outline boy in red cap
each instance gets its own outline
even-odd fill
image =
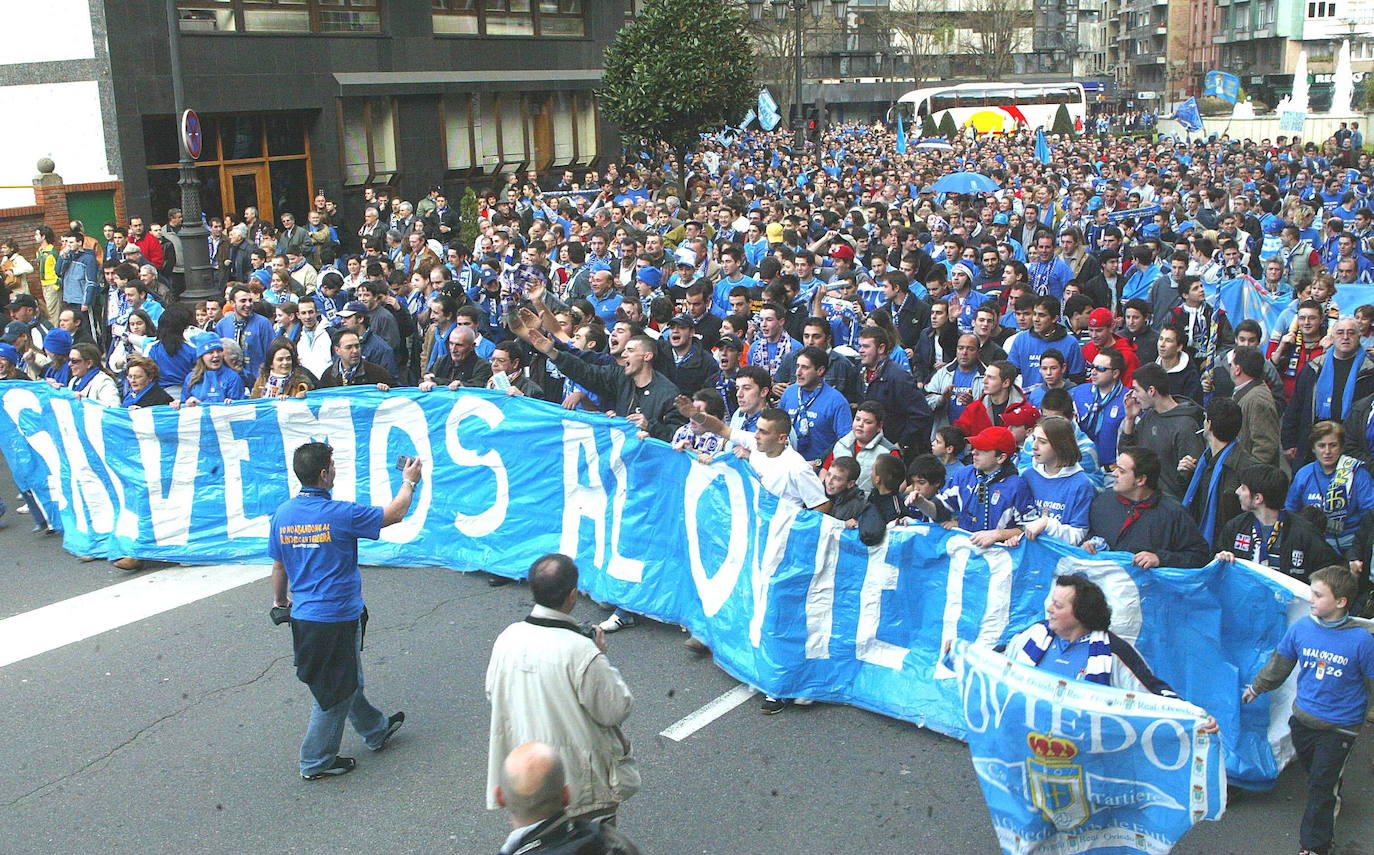
[[[1103,348],[1113,348],[1121,352],[1126,365],[1121,381],[1126,387],[1130,387],[1134,370],[1139,367],[1140,361],[1134,343],[1116,334],[1113,327],[1115,318],[1109,308],[1097,308],[1090,313],[1088,324],[1090,341],[1085,344],[1082,351],[1085,362],[1091,363],[1093,359]]]
[[[973,464],[955,474],[932,501],[913,493],[908,496],[908,504],[948,527],[956,526],[970,533],[974,546],[986,548],[1020,534],[1025,524],[1039,515],[1029,489],[1018,473],[1014,461],[1017,450],[1015,438],[1006,427],[987,427],[969,439]]]

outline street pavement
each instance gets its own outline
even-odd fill
[[[343,752],[358,757],[358,770],[341,778],[306,784],[297,775],[296,754],[308,713],[309,693],[293,676],[289,629],[270,625],[267,580],[245,584],[0,667],[0,716],[8,722],[0,749],[0,853],[100,853],[495,853],[509,829],[502,814],[483,809],[488,716],[482,681],[491,642],[503,627],[523,617],[531,604],[527,585],[489,588],[482,577],[442,568],[366,568],[363,587],[372,617],[363,658],[368,695],[385,713],[404,708],[408,722],[381,754],[367,751],[349,730]],[[955,740],[856,708],[823,704],[761,717],[756,695],[677,743],[660,732],[740,684],[684,647],[680,629],[650,623],[610,636],[610,655],[636,695],[628,727],[645,785],[621,810],[620,826],[648,855],[897,851],[922,855],[994,855],[999,850],[964,746]],[[168,569],[125,574],[105,562],[81,563],[53,537],[29,533],[30,519],[13,511],[15,490],[0,462],[0,493],[12,507],[0,524],[0,631],[6,618]],[[1294,853],[1304,797],[1302,777],[1290,768],[1271,793],[1234,793],[1226,818],[1195,828],[1175,851],[1189,855]],[[1367,735],[1347,767],[1337,855],[1374,854],[1374,786],[1371,782],[1371,741]],[[599,620],[603,611],[584,600],[575,613],[581,620]]]

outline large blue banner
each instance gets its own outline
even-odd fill
[[[1078,681],[1016,663],[986,647],[959,642],[955,649],[970,751],[1001,847],[1005,855],[1165,855],[1197,821],[1220,819],[1226,804],[1226,782],[1220,738],[1199,732],[1207,714],[1188,702]]]
[[[1280,693],[1240,709],[1240,690],[1278,644],[1300,591],[1259,568],[1216,565],[1198,570],[1140,569],[1120,554],[1094,556],[1048,538],[1011,548],[976,549],[965,532],[920,526],[892,530],[884,543],[869,549],[833,518],[783,505],[761,488],[748,464],[729,455],[705,465],[657,440],[641,440],[627,422],[489,391],[325,390],[301,400],[256,401],[192,408],[106,409],[40,383],[0,382],[0,446],[21,489],[30,489],[62,528],[65,547],[76,554],[208,563],[265,562],[269,516],[298,486],[288,462],[299,443],[325,439],[336,448],[336,498],[385,505],[401,484],[394,457],[418,454],[428,465],[408,517],[360,550],[365,563],[480,569],[517,577],[541,554],[558,550],[576,558],[591,596],[689,629],[709,643],[721,668],[768,693],[853,704],[963,738],[965,729],[955,674],[939,662],[941,649],[957,638],[995,644],[1040,618],[1054,574],[1081,571],[1104,585],[1116,612],[1113,629],[1133,642],[1180,694],[1214,714],[1223,728],[1232,783],[1267,788],[1292,753],[1284,743],[1286,707]]]

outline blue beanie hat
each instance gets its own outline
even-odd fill
[[[44,349],[51,354],[60,355],[68,355],[72,349],[73,341],[71,333],[64,329],[55,329],[48,332],[44,339]]]

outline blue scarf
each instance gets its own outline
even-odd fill
[[[1205,538],[1210,541],[1213,539],[1219,487],[1225,460],[1236,446],[1237,442],[1232,440],[1214,459],[1201,521],[1201,530]],[[1206,462],[1211,456],[1210,448],[1195,467],[1184,498],[1184,506],[1191,510],[1197,491],[1201,484]]]
[[[1332,418],[1332,405],[1334,396],[1335,370],[1333,366],[1335,359],[1334,352],[1329,352],[1329,358],[1324,358],[1317,379],[1312,401],[1314,421]],[[1357,376],[1366,358],[1365,354],[1361,351],[1356,358],[1352,356],[1352,363],[1341,396],[1342,401],[1340,413],[1343,418],[1349,414],[1354,395]]]
[[[1091,631],[1088,636],[1089,651],[1086,665],[1080,676],[1082,680],[1102,685],[1110,685],[1112,658],[1109,632],[1101,631]],[[1008,651],[1010,657],[1014,661],[1034,667],[1043,659],[1056,637],[1050,629],[1047,620],[1034,624],[1029,630],[1026,642],[1020,650]]]

